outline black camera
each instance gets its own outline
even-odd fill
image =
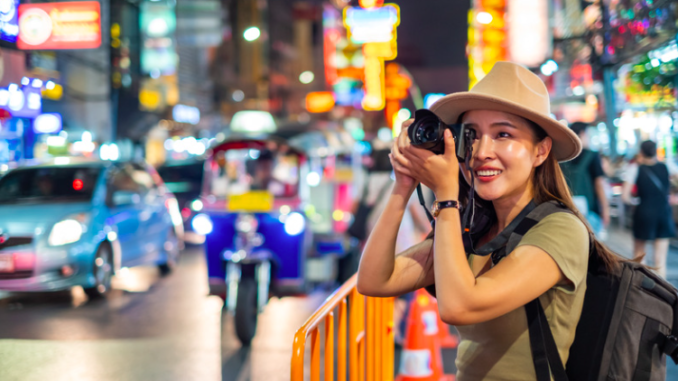
[[[415,120],[408,128],[408,136],[413,146],[429,150],[436,154],[443,154],[445,149],[444,136],[445,128],[451,131],[455,141],[456,153],[459,160],[463,161],[471,151],[472,144],[476,137],[475,130],[465,128],[463,124],[453,124],[449,125],[445,123],[434,113],[426,109],[420,109],[415,112]]]

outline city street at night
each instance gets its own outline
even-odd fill
[[[322,301],[326,294],[318,293],[302,298],[287,298],[272,300],[260,317],[257,335],[251,348],[242,348],[234,334],[232,317],[221,318],[222,302],[218,296],[208,296],[203,255],[199,247],[184,251],[178,271],[165,278],[159,278],[156,268],[135,268],[121,280],[116,280],[115,289],[104,300],[88,301],[80,289],[52,294],[2,294],[0,301],[0,381],[33,381],[49,379],[54,381],[81,380],[113,381],[126,380],[174,380],[276,381],[289,379],[293,333]]]
[[[678,0],[0,0],[0,381],[678,381]]]

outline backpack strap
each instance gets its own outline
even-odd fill
[[[550,329],[549,324],[542,306],[538,297],[524,306],[527,314],[530,343],[536,375],[537,375],[537,381],[551,381],[550,373],[553,373],[553,381],[568,381],[568,377],[558,351],[557,345]]]
[[[553,374],[553,381],[569,381],[547,319],[538,297],[525,306],[526,316],[527,316],[531,350],[533,358],[533,362],[538,381],[550,381]],[[496,256],[498,261],[513,251],[527,231],[548,215],[558,212],[571,212],[562,204],[555,201],[549,201],[538,206],[522,219],[510,235],[507,243]]]
[[[675,299],[673,306],[673,325],[672,329],[671,334],[665,337],[660,347],[663,353],[670,357],[674,362],[674,363],[678,365],[678,298]]]

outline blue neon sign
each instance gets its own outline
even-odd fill
[[[0,39],[12,43],[16,43],[19,32],[18,19],[18,12],[19,0],[0,0]]]

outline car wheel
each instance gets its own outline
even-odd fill
[[[179,241],[174,230],[174,228],[170,228],[163,248],[165,252],[166,258],[166,262],[158,265],[159,270],[161,275],[164,276],[168,275],[174,270],[178,263],[180,254]]]
[[[238,290],[236,307],[235,312],[235,328],[237,337],[243,346],[249,346],[256,332],[258,314],[257,295],[257,284],[255,280],[251,278],[242,278],[238,286]]]
[[[111,289],[111,279],[113,271],[112,258],[112,254],[110,246],[104,244],[99,247],[93,261],[93,272],[95,283],[93,287],[83,289],[90,299],[94,299],[102,297]]]

